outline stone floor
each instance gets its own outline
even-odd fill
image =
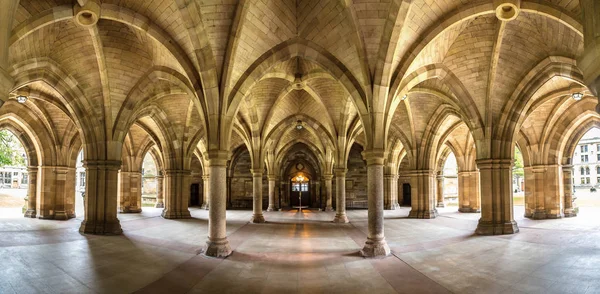
[[[227,211],[229,241],[236,252],[225,260],[208,258],[198,254],[207,236],[207,210],[192,209],[193,220],[164,220],[157,209],[146,209],[140,214],[119,214],[125,235],[113,237],[80,235],[77,230],[82,219],[54,221],[19,218],[0,219],[0,293],[287,293],[600,293],[600,209],[582,209],[579,217],[569,219],[534,221],[516,218],[522,231],[517,235],[481,237],[473,235],[479,215],[454,213],[455,208],[440,209],[441,217],[431,220],[406,219],[409,208],[386,212],[385,232],[394,255],[385,259],[369,260],[359,257],[357,253],[366,238],[367,212],[363,210],[349,210],[350,225],[329,223],[335,213],[310,211],[265,212],[266,224],[248,224],[252,211]],[[522,216],[522,208],[516,207],[515,213]]]

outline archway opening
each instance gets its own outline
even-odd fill
[[[9,130],[0,130],[0,217],[22,217],[27,207],[27,195],[29,180],[27,169],[28,160],[26,151],[17,137]]]
[[[293,208],[307,208],[311,206],[311,196],[310,181],[310,177],[304,173],[299,172],[292,177],[291,176],[290,183],[291,190],[290,193],[290,203]]]
[[[514,158],[514,163],[512,168],[513,194],[513,205],[524,209],[525,201],[525,180],[524,176],[525,174],[524,169],[524,165],[523,156],[521,150],[515,145]]]
[[[456,158],[453,152],[451,150],[444,163],[442,171],[443,186],[441,188],[441,199],[445,206],[458,206],[459,201],[458,200],[458,167]]]
[[[84,217],[85,208],[84,207],[84,203],[86,187],[86,171],[83,165],[84,155],[83,149],[81,149],[78,154],[76,161],[76,170],[75,193],[75,213],[77,217],[82,218]]]
[[[577,144],[572,157],[573,169],[572,173],[573,195],[573,206],[576,212],[579,213],[579,207],[600,207],[600,129],[595,127],[587,131]]]
[[[141,193],[142,201],[142,207],[155,207],[157,200],[157,178],[158,174],[156,162],[150,152],[147,152],[143,160],[142,169]]]

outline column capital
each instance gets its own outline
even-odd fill
[[[371,150],[366,150],[362,152],[363,159],[364,158],[367,162],[367,166],[372,165],[384,165],[385,160],[387,153],[385,150],[381,149],[373,149]]]
[[[202,178],[204,181],[208,181],[210,179],[210,175],[204,174],[203,173]]]
[[[279,178],[275,175],[267,175],[268,182],[269,181],[275,181]]]
[[[206,153],[208,153],[207,159],[209,167],[210,166],[226,166],[229,159],[229,152],[224,150],[210,150]]]
[[[334,168],[334,173],[336,177],[345,177],[346,173],[347,173],[347,169],[345,168],[336,168],[335,170]]]
[[[37,173],[38,171],[38,166],[28,166],[27,168],[27,172],[31,174],[32,173]]]
[[[253,177],[262,177],[263,175],[263,169],[259,168],[255,169],[251,169],[251,174],[252,172]]]
[[[103,169],[118,170],[121,168],[122,162],[121,160],[84,160],[83,162],[83,166],[87,169]]]
[[[439,182],[439,180],[444,180],[445,178],[446,177],[442,174],[438,174],[436,177],[436,178]]]
[[[333,174],[325,174],[322,176],[325,181],[331,181],[333,178]]]
[[[513,163],[513,159],[477,159],[476,162],[477,167],[481,170],[484,169],[501,169],[512,168]]]
[[[564,173],[565,172],[569,171],[569,172],[573,171],[574,166],[572,165],[562,165],[562,169]]]
[[[169,169],[163,171],[165,176],[182,175],[191,175],[191,170],[170,169]]]

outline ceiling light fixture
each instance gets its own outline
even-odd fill
[[[583,97],[583,93],[579,92],[576,92],[572,94],[572,98],[576,101],[580,101]]]
[[[24,104],[22,103],[24,103],[28,100],[27,96],[22,95],[18,95],[16,98],[18,103]]]
[[[405,93],[401,99],[402,100],[406,100],[408,97],[407,93],[406,95]]]
[[[303,129],[302,121],[300,120],[298,120],[296,124],[296,129],[299,130]]]

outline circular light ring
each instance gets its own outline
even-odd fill
[[[26,102],[28,100],[27,96],[21,95],[20,95],[16,97],[17,101],[17,102],[22,104]]]
[[[583,93],[577,92],[572,94],[572,98],[576,101],[580,101],[583,97],[584,96]]]
[[[74,20],[77,25],[84,27],[89,27],[94,25],[98,22],[100,14],[100,5],[96,1],[90,0],[82,7],[75,3],[74,10]]]
[[[507,0],[499,1],[494,1],[495,12],[498,19],[502,21],[511,21],[517,18],[520,11],[520,0]]]

